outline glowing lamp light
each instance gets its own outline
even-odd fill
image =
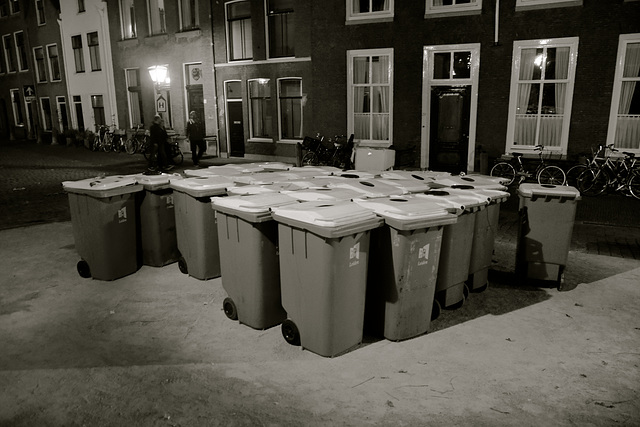
[[[149,73],[152,80],[156,85],[167,85],[171,82],[168,76],[168,65],[155,65],[148,68]]]

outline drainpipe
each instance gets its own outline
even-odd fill
[[[222,158],[222,154],[220,149],[221,145],[220,134],[220,119],[218,111],[218,95],[217,84],[218,84],[216,68],[215,47],[215,38],[214,15],[213,11],[214,3],[210,2],[210,18],[212,58],[212,67],[214,86],[214,109],[216,129],[217,154],[218,158]],[[228,137],[229,131],[227,128],[227,138],[225,144],[226,149],[225,158],[229,157],[230,150],[229,145],[229,139]],[[216,5],[219,2],[215,2]]]
[[[495,3],[495,23],[494,28],[494,46],[497,46],[499,43],[499,35],[498,37],[499,31],[499,18],[500,0],[496,0]]]
[[[109,36],[109,32],[107,4],[106,2],[101,2],[95,6],[100,16],[100,29],[102,39],[104,42],[104,50],[103,50],[105,61],[104,65],[107,79],[107,88],[109,101],[109,105],[111,110],[112,122],[116,127],[119,127],[118,113],[117,110],[115,84],[114,79],[112,51],[111,48],[111,41]],[[106,126],[111,126],[108,122]]]

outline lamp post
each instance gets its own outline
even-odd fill
[[[163,117],[167,125],[171,126],[170,113],[170,79],[168,71],[168,67],[167,63],[162,65],[156,65],[148,67],[148,71],[154,84],[156,94],[155,99],[156,103],[155,107],[157,114]],[[169,120],[165,119],[165,114],[167,115]],[[166,93],[166,97],[161,92]]]

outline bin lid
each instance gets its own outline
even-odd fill
[[[339,170],[335,172],[334,171],[333,175],[345,178],[366,179],[371,179],[377,176],[375,173],[356,170],[350,170],[342,171],[344,170]]]
[[[438,190],[431,190],[420,193],[415,193],[415,196],[428,199],[440,204],[445,207],[458,214],[462,214],[464,212],[473,212],[487,206],[489,201],[484,198],[481,198],[476,195],[469,195],[457,193],[446,188]]]
[[[229,177],[215,176],[205,176],[203,177],[192,177],[181,179],[170,179],[170,187],[176,191],[183,192],[195,197],[203,197],[226,194],[226,189],[234,184]]]
[[[569,199],[580,200],[581,198],[579,190],[571,186],[557,186],[548,184],[544,184],[522,183],[518,189],[518,193],[520,196],[529,198],[534,197],[543,197],[548,196]]]
[[[300,177],[312,177],[326,175],[330,175],[336,172],[341,172],[341,169],[335,167],[323,166],[304,166],[300,167],[293,167],[289,169],[289,172],[295,174]]]
[[[291,164],[280,162],[259,162],[261,163],[256,163],[257,166],[261,168],[265,171],[284,171],[289,170],[294,166]]]
[[[393,195],[400,195],[404,193],[403,189],[397,186],[389,184],[379,179],[371,178],[373,179],[352,179],[341,181],[332,182],[327,186],[331,187],[351,189],[360,193],[360,197],[366,197],[370,198],[379,197],[383,197]]]
[[[503,190],[507,188],[501,183],[501,178],[497,179],[494,177],[484,177],[480,175],[452,175],[448,176],[444,176],[436,177],[431,188],[466,186],[470,185],[476,188],[488,188],[498,190]]]
[[[437,177],[442,176],[446,176],[451,175],[447,172],[419,171],[393,170],[391,171],[384,171],[380,173],[380,177],[385,179],[400,180],[413,180],[420,181],[431,182]]]
[[[470,186],[471,188],[463,186],[456,186],[452,187],[448,187],[444,188],[444,190],[453,194],[476,196],[481,200],[485,200],[491,203],[500,203],[506,200],[510,197],[510,193],[506,191],[498,190],[487,188],[477,188]]]
[[[69,193],[84,194],[93,196],[99,198],[108,197],[141,191],[144,189],[142,185],[138,185],[134,176],[115,175],[115,176],[96,177],[75,181],[62,181],[63,189]]]
[[[160,174],[151,175],[139,174],[135,175],[136,181],[144,186],[145,190],[149,190],[151,191],[164,189],[169,188],[170,180],[183,179],[181,175],[176,173],[174,174],[168,174],[162,173]]]
[[[296,176],[289,174],[285,172],[263,172],[251,174],[236,175],[232,177],[233,181],[240,184],[251,185],[270,184],[276,182],[285,181],[289,181]]]
[[[271,212],[271,208],[297,203],[297,200],[285,194],[276,193],[274,194],[265,194],[243,195],[224,197],[212,197],[211,202],[214,209],[229,214],[237,216],[250,222],[263,222],[272,220]]]
[[[392,179],[378,178],[377,181],[393,186],[395,186],[403,190],[403,193],[413,193],[427,191],[431,189],[430,184],[431,180],[405,179]]]
[[[439,204],[430,199],[414,197],[410,196],[396,196],[371,199],[354,199],[355,203],[372,210],[378,215],[384,218],[386,224],[398,230],[412,230],[456,223],[457,219],[457,215],[449,211]]]
[[[380,226],[384,222],[373,211],[350,201],[337,201],[331,202],[321,201],[293,204],[272,208],[272,216],[278,222],[307,230],[315,234],[328,238],[340,237],[369,230]]]
[[[347,188],[339,188],[322,187],[305,190],[291,191],[283,191],[283,193],[287,194],[296,199],[302,201],[327,201],[350,200],[354,198],[361,197],[363,193]]]

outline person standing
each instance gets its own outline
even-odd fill
[[[151,155],[149,158],[149,169],[154,170],[167,171],[173,168],[173,166],[168,164],[167,157],[167,145],[168,135],[163,125],[163,121],[160,115],[154,115],[153,124],[149,127],[150,135]]]
[[[196,112],[192,110],[189,115],[189,120],[186,129],[186,136],[189,141],[192,154],[193,166],[199,166],[199,162],[206,150],[206,147],[204,139],[205,135],[204,124],[200,121]]]

